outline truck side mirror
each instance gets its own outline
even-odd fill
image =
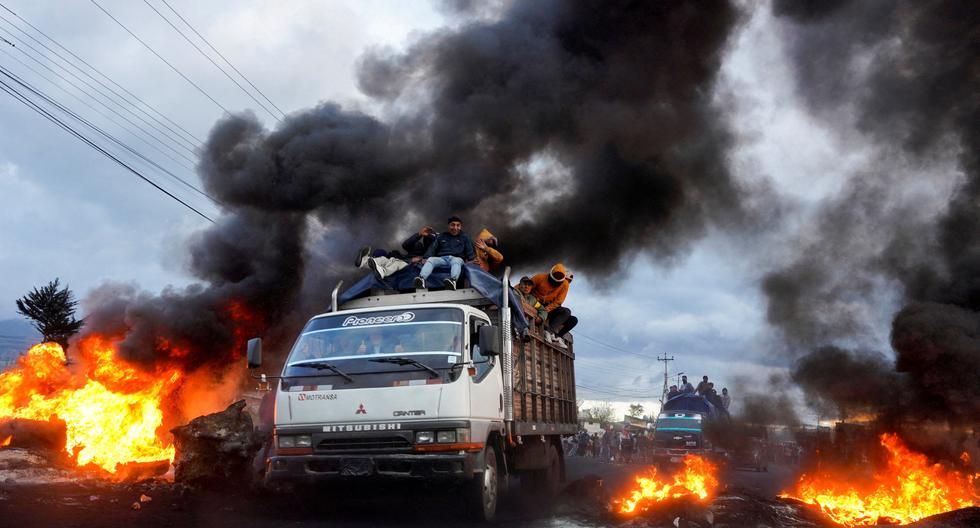
[[[262,363],[262,338],[252,338],[247,343],[247,368],[252,369],[259,368]]]
[[[490,325],[484,325],[479,328],[479,333],[478,340],[481,353],[485,356],[490,357],[498,356],[501,352],[500,347],[500,337],[498,328]]]

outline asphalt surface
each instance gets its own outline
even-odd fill
[[[278,527],[457,526],[472,525],[465,520],[455,499],[458,489],[417,485],[386,488],[359,486],[308,489],[277,497],[258,495],[245,489],[225,489],[206,491],[192,491],[166,483],[152,482],[124,485],[95,482],[23,486],[8,482],[0,485],[0,528],[9,526],[106,527],[153,527],[232,526],[239,528]],[[620,520],[607,515],[571,513],[568,507],[559,507],[557,514],[541,514],[533,501],[524,500],[515,479],[510,494],[502,500],[495,525],[521,528],[616,526]],[[567,483],[573,483],[585,477],[602,479],[604,488],[617,497],[628,488],[634,476],[644,471],[643,466],[604,464],[588,458],[570,457],[567,463]],[[725,471],[721,476],[724,483],[770,498],[792,482],[793,473],[789,468],[771,467],[769,472]],[[150,500],[140,503],[141,494]],[[566,495],[566,503],[576,501]]]

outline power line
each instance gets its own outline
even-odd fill
[[[54,106],[112,142],[147,163],[194,191],[216,203],[221,203],[186,180],[168,170],[95,125],[67,107],[2,67],[0,67],[0,72],[49,104]]]
[[[202,88],[183,73],[171,63],[162,56],[153,48],[134,33],[129,28],[123,24],[104,8],[95,0],[90,0],[94,5],[145,47],[168,66],[176,73],[180,76],[227,114],[232,114],[229,110],[222,105]]]
[[[148,103],[115,81],[100,70],[76,54],[49,35],[32,24],[30,22],[0,3],[0,8],[2,8],[38,33],[46,38],[58,47],[95,72],[103,78],[121,90],[166,121],[179,129],[191,140],[190,143],[194,148],[200,148],[203,141],[185,128],[175,122]],[[176,134],[177,132],[162,122],[160,123]],[[138,108],[138,104],[133,106]],[[160,122],[157,118],[153,119]]]
[[[52,114],[19,92],[0,78],[0,89],[9,94],[26,106],[41,115],[87,145],[110,159],[131,173],[203,218],[213,223],[215,222],[203,213],[178,197],[138,171],[122,160],[110,153],[63,121]]]
[[[131,133],[134,137],[160,153],[172,161],[188,170],[194,170],[179,160],[171,156],[152,143],[147,141],[134,131],[114,119],[75,94],[69,91],[53,80],[26,63],[17,58],[1,47],[0,52],[2,52],[25,68],[29,70],[39,77],[75,99],[110,122]]]
[[[160,1],[165,5],[199,37],[212,50],[258,93],[274,108],[278,111],[285,117],[286,113],[283,111],[240,71],[218,50],[199,32],[165,0]]]
[[[652,360],[657,360],[657,357],[649,356],[645,354],[635,352],[614,346],[576,331],[573,334],[584,338],[606,348],[620,352],[637,356]]]
[[[151,8],[154,12],[179,34],[195,49],[231,81],[243,92],[271,116],[278,121],[282,120],[245,88],[197,45],[180,29],[175,25],[147,0],[143,0],[145,4]]]
[[[122,119],[145,134],[145,135],[189,162],[194,164],[194,160],[175,149],[172,145],[146,130],[138,124],[116,110],[114,106],[118,106],[143,122],[149,124],[130,110],[118,104],[98,89],[66,68],[52,61],[42,53],[19,38],[11,34],[13,38],[24,46],[11,45],[31,60],[63,81]],[[96,94],[100,95],[113,106],[98,98],[50,67],[23,48],[29,49],[37,55],[49,60],[52,64],[88,87]],[[197,154],[180,143],[174,143],[192,155]]]
[[[155,117],[91,74],[57,51],[16,25],[0,13],[0,19],[62,61],[101,86],[125,104],[119,107],[155,130],[166,138],[193,155],[197,154],[196,150],[200,148],[200,142],[190,141],[168,125]],[[70,70],[66,68],[21,39],[14,37],[26,47],[81,82],[113,104],[120,104],[104,92],[76,75]],[[5,7],[0,5],[6,10],[72,56],[118,86],[119,85],[69,50]],[[161,114],[146,103],[120,86],[122,90],[132,95],[135,99],[162,116]],[[149,121],[129,108],[130,106],[155,122]],[[175,124],[180,130],[187,130]],[[164,116],[168,121],[173,122]]]

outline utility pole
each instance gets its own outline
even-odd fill
[[[662,361],[664,364],[664,383],[660,401],[662,407],[664,403],[666,392],[667,394],[668,380],[668,362],[676,359],[673,356],[667,357],[665,352],[662,357],[657,356],[657,361]]]

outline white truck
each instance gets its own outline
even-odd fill
[[[487,520],[494,516],[499,495],[506,491],[510,475],[517,475],[539,502],[547,503],[557,492],[565,471],[561,437],[577,432],[577,417],[572,343],[563,349],[543,339],[542,329],[531,324],[525,336],[516,336],[510,327],[514,297],[503,294],[493,301],[469,286],[455,291],[375,291],[337,307],[338,286],[334,289],[332,311],[311,318],[292,347],[276,384],[274,434],[265,462],[266,482],[382,478],[455,480],[463,484],[460,498],[474,518]],[[247,362],[250,369],[261,367],[261,338],[249,341]],[[509,268],[500,284],[501,292],[509,292]]]

